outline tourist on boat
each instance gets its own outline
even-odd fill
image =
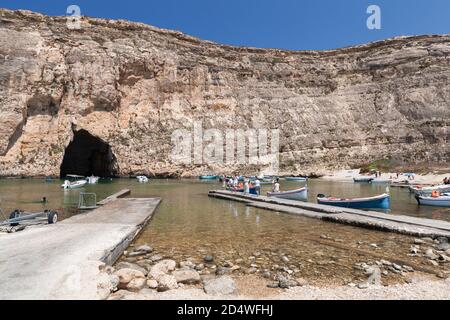
[[[256,180],[254,182],[254,187],[257,195],[260,195],[261,184],[259,179],[257,177]]]
[[[238,176],[235,176],[233,180],[233,186],[236,187],[238,186],[239,182]]]
[[[450,179],[446,177],[445,177],[443,181],[443,184],[447,185],[450,184]]]

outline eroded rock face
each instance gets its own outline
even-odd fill
[[[114,173],[125,175],[140,173],[151,175],[196,175],[208,169],[228,173],[237,169],[244,173],[257,171],[254,165],[180,165],[171,161],[169,155],[173,148],[171,137],[174,130],[185,128],[191,131],[194,121],[203,120],[204,128],[233,129],[280,129],[281,173],[320,173],[327,169],[355,166],[386,157],[392,157],[413,162],[449,161],[448,132],[450,121],[450,36],[426,36],[388,40],[363,46],[323,52],[297,52],[223,46],[189,37],[178,32],[162,30],[142,24],[108,20],[83,18],[80,31],[67,29],[65,17],[49,17],[25,11],[0,10],[0,176],[59,175],[64,153],[76,131],[85,130],[109,145],[114,156]]]

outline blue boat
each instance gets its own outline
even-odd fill
[[[318,195],[317,202],[320,204],[335,206],[342,207],[360,209],[390,209],[390,195],[385,193],[385,194],[380,195],[372,197],[362,198],[347,199],[327,197],[323,195]]]
[[[200,178],[198,179],[203,180],[215,180],[219,177],[216,175],[202,175],[198,177]]]
[[[303,177],[285,177],[284,179],[287,181],[307,181],[307,178]]]
[[[237,192],[242,192],[243,194],[244,190],[243,188],[227,188],[227,190]],[[256,192],[256,188],[253,187],[249,189],[249,194],[258,195],[257,190]]]

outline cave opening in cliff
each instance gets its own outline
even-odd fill
[[[67,147],[64,156],[60,171],[61,179],[69,175],[91,176],[92,175],[102,177],[113,177],[116,173],[115,169],[116,159],[111,149],[110,145],[101,139],[92,135],[86,130],[75,131],[73,139]]]

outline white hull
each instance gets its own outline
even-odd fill
[[[136,177],[139,183],[146,183],[150,180],[145,176],[138,176]]]
[[[363,182],[368,183],[370,182],[375,178],[371,177],[359,176],[361,177],[357,177],[353,179],[355,183],[356,182]]]
[[[450,196],[431,197],[427,197],[419,196],[416,198],[420,205],[433,206],[446,207],[450,207]]]
[[[414,186],[410,186],[410,191],[415,193],[416,194],[430,194],[434,191],[438,191],[441,193],[445,193],[450,192],[450,185],[436,185],[438,186],[422,187]]]
[[[393,181],[389,179],[374,179],[370,181],[370,183],[375,184],[389,184]]]
[[[99,177],[91,176],[92,177],[87,177],[87,182],[90,184],[97,184],[99,180]]]
[[[80,188],[86,185],[87,183],[87,181],[86,180],[82,180],[73,182],[66,180],[62,186],[61,187],[65,189],[73,189]]]
[[[307,200],[307,187],[296,190],[294,190],[283,192],[274,193],[272,192],[268,192],[267,195],[269,197],[273,197],[285,199],[294,200]]]

